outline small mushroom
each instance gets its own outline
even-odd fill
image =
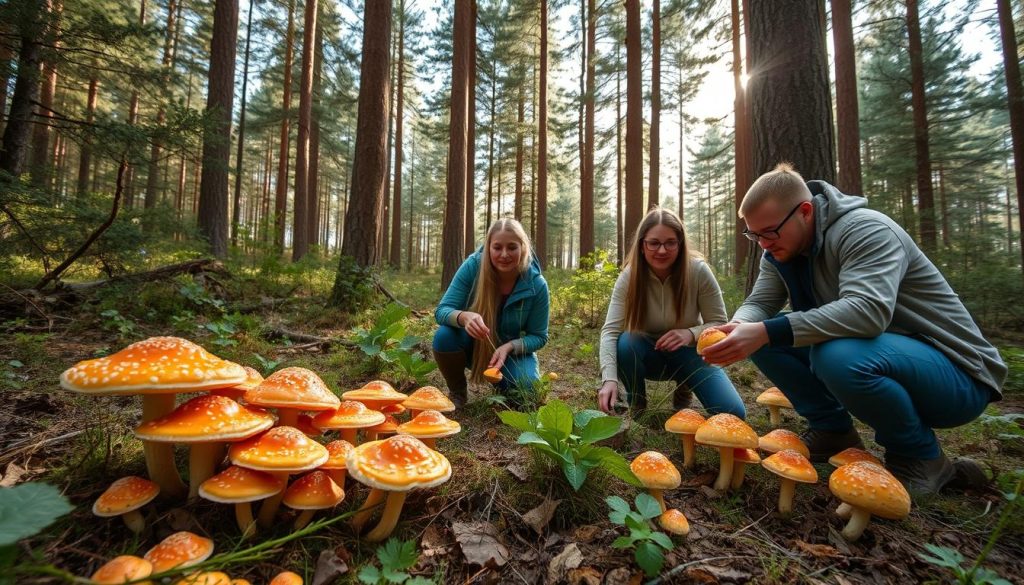
[[[175,585],[232,585],[232,579],[225,573],[218,571],[207,571],[205,572],[197,572],[186,576],[173,583]]]
[[[850,447],[836,454],[829,458],[828,462],[835,467],[840,467],[843,465],[857,461],[868,461],[881,466],[881,461],[867,451],[854,447]],[[837,507],[835,512],[840,518],[848,520],[852,513],[852,507],[848,504],[844,502]]]
[[[433,386],[424,386],[413,392],[402,404],[406,408],[410,411],[410,417],[415,418],[419,412],[427,410],[434,410],[442,413],[455,411],[456,408],[453,402],[439,389]]]
[[[745,470],[748,465],[755,465],[761,463],[761,458],[755,450],[751,449],[736,449],[733,456],[734,464],[732,478],[730,484],[730,489],[735,490],[739,489],[743,482],[745,474]]]
[[[344,440],[336,440],[325,445],[329,455],[328,460],[318,468],[325,471],[338,486],[344,488],[347,471],[347,465],[346,461],[348,454],[355,448],[352,444]]]
[[[758,448],[770,454],[776,453],[788,449],[795,450],[806,458],[810,458],[810,451],[797,434],[791,431],[784,429],[775,429],[760,437],[758,441]]]
[[[778,509],[781,514],[787,514],[792,512],[793,499],[796,483],[816,483],[818,478],[817,472],[808,459],[795,450],[785,449],[766,458],[762,462],[762,467],[766,470],[781,477],[781,482]]]
[[[411,435],[418,438],[431,449],[435,449],[436,439],[451,436],[461,432],[461,426],[458,422],[449,419],[439,412],[434,410],[424,410],[411,420],[398,426],[396,431],[400,434]]]
[[[342,501],[345,496],[344,490],[330,478],[326,472],[317,470],[309,473],[295,480],[285,491],[283,502],[288,507],[302,511],[295,521],[294,530],[300,530],[308,524],[317,510],[332,508]]]
[[[280,493],[285,488],[285,480],[269,473],[232,465],[220,473],[206,480],[200,485],[198,494],[205,499],[224,504],[234,504],[236,520],[244,538],[252,535],[255,531],[251,503],[255,501],[263,500]]]
[[[713,345],[726,338],[727,334],[722,331],[711,327],[707,327],[698,336],[696,347],[696,351],[698,355],[702,355],[705,349]]]
[[[676,489],[681,483],[681,477],[678,470],[667,457],[656,451],[647,451],[638,455],[630,464],[631,470],[661,507],[662,513],[667,509],[662,492],[667,489]]]
[[[671,533],[681,536],[687,536],[689,532],[689,524],[685,515],[677,509],[670,509],[659,515],[659,525],[665,530]]]
[[[829,488],[835,496],[852,507],[851,516],[841,535],[848,541],[855,541],[859,539],[869,522],[872,515],[895,520],[904,518],[910,513],[911,501],[909,494],[900,482],[883,467],[868,461],[857,461],[840,467],[833,472],[829,479]]]
[[[391,385],[384,381],[376,380],[368,383],[363,387],[359,389],[348,391],[342,394],[342,400],[354,400],[363,403],[367,408],[378,411],[385,406],[393,404],[400,404],[408,399],[408,395],[396,391]]]
[[[385,414],[385,420],[381,423],[365,429],[367,440],[371,441],[385,438],[396,433],[400,424],[394,416],[389,414]]]
[[[358,445],[357,433],[359,429],[364,429],[378,425],[385,421],[386,417],[383,413],[371,409],[362,403],[354,400],[346,399],[334,410],[319,413],[313,420],[313,425],[322,430],[339,430],[342,439],[354,445]]]
[[[693,409],[682,409],[676,413],[665,422],[665,430],[672,433],[679,434],[684,458],[684,468],[691,469],[695,466],[695,445],[694,436],[699,428],[706,420],[703,416]]]
[[[781,423],[781,408],[793,409],[793,406],[789,399],[776,387],[772,387],[761,393],[756,399],[756,402],[764,405],[768,407],[770,416],[770,424],[774,427],[778,427]]]
[[[156,483],[136,476],[129,476],[116,480],[95,502],[92,509],[94,515],[102,517],[121,516],[126,526],[133,532],[137,534],[142,532],[145,526],[144,519],[138,510],[151,501],[159,494],[160,488]]]
[[[187,531],[181,531],[170,535],[147,552],[143,557],[152,564],[154,573],[160,573],[175,568],[187,568],[200,563],[212,555],[214,548],[213,541]]]
[[[502,381],[503,375],[498,368],[488,368],[483,371],[482,375],[485,380],[490,383],[496,384]]]
[[[98,585],[113,585],[131,582],[137,585],[151,585],[152,581],[140,581],[153,573],[153,565],[147,560],[139,557],[128,555],[123,555],[114,558],[102,566],[91,576],[90,581]]]
[[[303,585],[303,579],[295,573],[290,571],[283,571],[275,576],[269,584],[270,585]]]
[[[720,413],[709,418],[697,431],[695,437],[696,443],[717,447],[720,454],[720,473],[713,487],[719,491],[726,491],[732,482],[734,449],[756,449],[758,445],[758,436],[744,421],[734,415],[727,413]]]
[[[247,404],[268,408],[276,408],[279,418],[278,425],[296,427],[300,411],[323,411],[332,410],[338,407],[340,400],[327,386],[319,376],[309,369],[298,367],[288,367],[273,373],[256,387],[246,393],[244,399]]]

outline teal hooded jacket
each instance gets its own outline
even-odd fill
[[[534,257],[529,267],[518,278],[514,287],[499,313],[496,333],[499,345],[513,340],[516,353],[533,353],[547,344],[550,301],[548,285],[541,272],[540,265]],[[482,247],[467,258],[459,268],[435,311],[435,319],[439,325],[457,326],[455,320],[458,311],[468,310],[473,300],[483,255]]]

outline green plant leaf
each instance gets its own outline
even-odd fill
[[[611,448],[603,447],[596,447],[588,454],[588,458],[599,460],[601,467],[614,476],[631,485],[642,488],[642,484],[632,471],[628,463],[623,456]]]
[[[671,550],[674,546],[672,541],[670,537],[666,534],[660,531],[652,531],[649,536],[650,540],[651,540],[663,548],[667,550]]]
[[[565,461],[562,465],[563,471],[568,481],[575,491],[579,491],[587,477],[588,473],[586,468],[578,463]]]
[[[361,568],[358,574],[358,577],[360,581],[369,585],[376,585],[382,578],[379,570],[374,566],[368,565]]]
[[[605,501],[611,509],[608,515],[611,522],[615,524],[624,525],[626,515],[630,513],[631,509],[629,504],[625,500],[618,496],[608,496]]]
[[[415,576],[416,577],[411,577],[406,581],[404,585],[434,585],[434,582],[431,580],[423,577]]]
[[[609,416],[603,412],[597,410],[587,409],[575,414],[574,417],[575,426],[581,429],[585,428],[590,421],[596,418],[603,418]]]
[[[645,519],[649,519],[657,517],[662,513],[661,507],[657,500],[648,493],[642,493],[637,495],[635,501],[637,510]]]
[[[416,545],[414,541],[405,541],[392,537],[382,547],[378,548],[378,556],[385,572],[390,569],[405,569],[410,568],[415,565],[419,557],[416,549]]]
[[[498,412],[499,419],[505,424],[511,427],[524,432],[531,432],[535,430],[536,426],[533,422],[532,418],[530,414],[509,410]]]
[[[572,432],[573,428],[573,414],[569,407],[559,399],[554,399],[539,409],[537,413],[537,419],[539,426],[554,432],[560,440],[564,440],[568,438]]]
[[[585,426],[581,434],[580,439],[583,443],[594,443],[606,439],[615,435],[620,430],[622,420],[616,417],[603,416],[591,419]]]
[[[1012,585],[1011,582],[1005,579],[1001,578],[998,574],[991,570],[980,566],[974,573],[972,577],[973,582],[979,585],[983,584],[998,585]]]
[[[630,548],[633,544],[633,540],[626,536],[620,536],[614,540],[611,546],[614,548]]]
[[[938,566],[960,569],[964,559],[960,552],[952,548],[935,545],[927,542],[923,547],[933,555],[928,555],[921,552],[917,555],[925,561]]]
[[[650,542],[642,542],[636,547],[635,558],[637,563],[644,571],[648,577],[652,577],[660,572],[664,561],[663,555],[660,549],[654,544]]]
[[[21,539],[37,534],[57,519],[73,510],[67,499],[53,486],[47,484],[30,482],[9,488],[0,488],[0,546],[12,545]]]

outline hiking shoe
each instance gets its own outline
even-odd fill
[[[976,490],[980,490],[985,488],[989,485],[991,481],[984,471],[980,464],[969,458],[961,457],[953,460],[954,476],[945,487],[949,489],[965,490],[969,489]]]
[[[808,429],[799,436],[810,451],[810,461],[816,463],[826,463],[831,456],[853,446],[864,450],[864,446],[858,433],[852,426],[848,431],[838,433],[814,429]]]
[[[940,456],[933,459],[921,459],[890,455],[885,456],[885,468],[897,478],[913,496],[936,494],[954,479],[956,473],[953,465],[947,457],[940,450]]]
[[[684,384],[678,384],[673,393],[673,409],[677,412],[690,406],[693,398],[693,392]]]

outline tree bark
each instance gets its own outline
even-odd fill
[[[525,118],[525,94],[524,83],[519,83],[519,87],[517,97],[517,123],[515,133],[516,140],[513,215],[517,220],[521,217],[522,209],[523,191],[524,179],[523,175],[524,165],[524,139],[523,126]]]
[[[391,208],[392,220],[389,265],[396,270],[401,268],[401,230],[402,208],[402,181],[404,114],[404,92],[405,70],[404,48],[406,13],[406,0],[400,0],[399,46],[397,58],[397,96],[394,165],[394,191]]]
[[[660,126],[661,92],[660,71],[661,54],[660,0],[653,0],[652,37],[651,109],[650,136],[650,162],[648,207],[660,204]]]
[[[540,34],[538,88],[539,95],[538,102],[539,111],[538,118],[538,179],[536,205],[534,246],[537,258],[542,267],[547,267],[546,239],[548,174],[548,134],[547,121],[548,105],[547,101],[548,67],[548,0],[540,0]]]
[[[58,78],[56,55],[60,47],[59,29],[64,0],[47,0],[45,4],[49,17],[43,34],[46,44],[51,45],[49,58],[44,59],[42,67],[42,76],[37,117],[34,128],[32,162],[30,166],[32,184],[43,189],[49,186],[51,174],[51,164],[49,143],[53,116],[53,108]],[[4,113],[0,109],[0,117]]]
[[[296,150],[294,210],[293,217],[293,237],[292,260],[297,261],[308,253],[310,235],[308,227],[308,213],[311,194],[309,188],[308,178],[310,127],[312,104],[312,80],[314,52],[313,47],[317,16],[317,0],[305,0],[302,60],[300,86],[300,99]]]
[[[469,49],[468,47],[467,120],[466,193],[464,231],[464,239],[465,255],[467,256],[475,250],[475,142],[476,83],[477,79],[476,68],[476,56],[477,48],[476,37],[478,10],[477,1],[471,0],[471,15],[468,36]],[[484,228],[489,230],[489,225]]]
[[[734,211],[738,211],[743,198],[753,181],[751,162],[750,141],[750,120],[748,116],[747,96],[742,82],[741,17],[749,17],[742,14],[739,0],[731,0],[732,28],[732,61],[734,89],[734,126],[735,172]],[[746,223],[736,215],[734,221],[734,241],[735,253],[734,274],[741,274],[745,266],[750,243],[742,233]]]
[[[446,206],[442,235],[442,289],[446,289],[464,258],[465,246],[465,212],[467,173],[468,123],[468,100],[470,35],[472,14],[471,0],[455,0],[451,88],[451,106],[449,136]]]
[[[626,65],[627,69],[626,82],[626,112],[625,217],[624,244],[630,245],[634,238],[634,234],[644,214],[643,203],[643,159],[642,78],[642,57],[640,7],[639,0],[626,0]]]
[[[231,247],[238,247],[238,234],[241,210],[241,185],[244,166],[243,161],[245,137],[245,122],[247,106],[247,89],[253,12],[255,8],[256,0],[250,0],[247,22],[245,51],[243,61],[243,77],[241,93],[241,102],[236,159],[236,170],[233,201],[233,208],[231,230]]]
[[[1010,0],[997,0],[1004,65],[1007,87],[1008,105],[1013,153],[1016,196],[1019,226],[1024,228],[1024,94],[1019,63],[1014,20]],[[1021,235],[1022,271],[1024,271],[1024,230],[1021,228]]]
[[[170,75],[172,68],[172,57],[177,25],[175,14],[179,0],[168,0],[165,38],[161,66],[161,87],[164,95],[160,96],[156,117],[156,127],[162,126],[166,120],[166,115],[164,101],[167,97]],[[162,147],[162,143],[158,137],[153,137],[151,145],[150,158],[148,168],[146,189],[144,201],[144,209],[153,209],[159,200],[157,191],[159,170],[159,163]]]
[[[863,194],[860,153],[859,122],[859,104],[856,71],[856,57],[853,32],[851,0],[831,0],[833,37],[835,52],[834,58],[836,75],[835,84],[836,99],[838,172],[837,185],[843,192],[854,194]]]
[[[911,88],[914,129],[914,137],[920,232],[921,243],[924,250],[929,253],[936,250],[936,236],[933,187],[931,179],[931,167],[927,105],[926,100],[922,43],[917,0],[906,0],[906,16],[908,36],[908,51],[911,68]]]
[[[294,37],[294,22],[295,0],[288,0],[288,20],[285,41],[285,56],[283,78],[282,117],[279,144],[278,170],[275,188],[274,228],[276,251],[280,254],[284,252],[285,241],[288,187],[288,164],[290,156],[290,133],[289,129],[291,116],[290,107],[291,102],[292,68]]]
[[[124,179],[124,205],[126,209],[133,209],[135,205],[135,199],[134,182],[135,170],[133,165],[129,162]],[[139,91],[137,86],[133,83],[128,112],[128,124],[131,126],[136,126],[138,122],[139,100]],[[140,0],[139,20],[138,22],[140,27],[145,26],[146,6],[146,0]]]
[[[307,210],[307,232],[310,246],[319,246],[326,243],[326,237],[319,237],[321,220],[320,189],[320,134],[321,130],[320,117],[320,102],[322,90],[323,50],[323,7],[321,3],[318,7],[318,15],[315,29],[312,98],[310,121],[310,138],[308,172],[308,191],[310,195]]]
[[[90,133],[86,131],[80,146],[80,154],[76,193],[79,198],[84,197],[88,189],[92,154],[92,144]],[[91,126],[95,118],[95,112],[98,99],[98,83],[97,72],[93,70],[90,78],[87,95],[85,119],[87,126]]]
[[[585,57],[586,61],[584,101],[585,107],[583,141],[582,173],[580,205],[580,256],[592,253],[594,249],[594,177],[595,99],[596,92],[595,83],[596,23],[596,0],[588,0],[586,24],[586,48]]]
[[[17,176],[23,173],[31,135],[33,106],[38,97],[39,88],[40,40],[44,32],[46,15],[44,5],[38,5],[34,13],[26,16],[26,21],[19,33],[21,42],[18,61],[18,70],[0,152],[0,169]]]

